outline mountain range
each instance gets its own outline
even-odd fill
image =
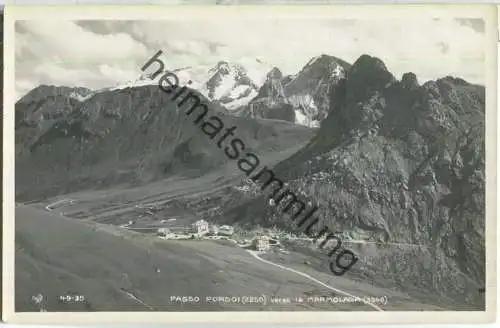
[[[238,62],[220,61],[215,66],[202,66],[177,68],[172,70],[178,77],[181,85],[185,85],[190,80],[190,87],[198,91],[213,103],[216,103],[235,115],[253,118],[279,119],[310,127],[318,127],[321,121],[327,116],[329,104],[328,94],[330,89],[345,73],[349,69],[350,65],[341,59],[324,54],[313,58],[295,75],[284,75],[279,68],[258,60]],[[138,79],[91,92],[77,88],[73,93],[73,97],[82,100],[90,94],[149,85],[157,84],[159,76],[155,79],[151,79],[151,74],[142,74]]]
[[[484,294],[479,292],[485,285],[485,88],[456,77],[445,77],[420,85],[415,74],[408,72],[398,81],[381,60],[365,54],[351,64],[330,55],[321,55],[312,59],[295,75],[284,75],[278,68],[267,65],[259,74],[250,73],[240,64],[221,62],[201,73],[193,68],[178,69],[180,78],[194,80],[193,88],[225,122],[238,127],[238,136],[279,176],[299,195],[316,203],[320,222],[345,233],[345,240],[367,240],[384,244],[374,252],[362,248],[359,263],[349,273],[350,277],[404,291],[430,303],[448,304],[452,308],[484,309]],[[176,176],[195,181],[213,173],[223,179],[235,172],[235,165],[177,109],[175,104],[146,75],[136,81],[104,90],[93,91],[85,89],[40,85],[16,102],[16,201],[29,201],[85,190],[100,190],[143,186]],[[257,226],[274,226],[293,231],[292,224],[267,205],[268,199],[240,173],[239,184],[218,189],[202,199],[189,200],[190,209],[202,210],[211,205],[219,209],[204,219],[248,227]]]
[[[271,69],[271,66],[257,59],[252,61],[230,62],[232,61],[220,61],[213,66],[204,65],[192,67],[192,66],[172,69],[171,71],[177,75],[180,85],[186,85],[190,80],[190,87],[198,91],[211,101],[219,104],[230,111],[234,111],[250,102],[257,94],[265,80],[266,72]],[[160,76],[155,79],[151,79],[151,74],[146,74],[141,75],[138,79],[121,84],[111,88],[107,88],[104,90],[113,90],[146,85],[157,84]]]

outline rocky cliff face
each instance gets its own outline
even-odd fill
[[[326,55],[321,55],[311,59],[295,76],[284,76],[280,70],[275,67],[268,73],[266,81],[260,89],[258,94],[242,111],[244,116],[279,119],[302,125],[313,127],[319,126],[320,122],[328,116],[330,88],[338,83],[350,65],[338,58]]]
[[[308,146],[275,167],[275,173],[304,199],[313,201],[319,208],[317,216],[334,231],[343,231],[347,240],[369,240],[385,244],[369,255],[361,249],[359,261],[349,274],[354,277],[384,281],[390,287],[413,293],[429,300],[433,298],[449,304],[467,304],[467,308],[484,308],[484,295],[479,291],[485,284],[485,162],[484,124],[485,91],[483,86],[474,85],[458,78],[447,77],[419,85],[414,73],[406,73],[400,81],[396,80],[380,59],[363,55],[347,70],[344,78],[331,86],[328,116]],[[264,224],[280,224],[284,218],[261,197],[228,211],[234,220]]]
[[[294,107],[288,103],[284,91],[283,83],[284,77],[281,71],[276,66],[267,74],[265,83],[260,88],[257,95],[251,100],[249,104],[240,111],[240,115],[254,118],[277,119],[295,123],[297,118]]]
[[[256,100],[263,98],[269,98],[271,103],[276,102],[283,102],[285,98],[282,82],[285,77],[281,71],[277,67],[273,67],[267,74],[265,83],[260,87],[259,92],[256,97]]]

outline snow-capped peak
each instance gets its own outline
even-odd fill
[[[211,100],[219,100],[224,97],[229,96],[233,89],[244,84],[248,87],[253,87],[253,83],[247,75],[245,69],[240,65],[236,63],[230,63],[226,61],[220,61],[211,69],[209,71],[210,78],[205,82],[200,90],[205,95]]]
[[[266,74],[271,66],[257,59],[244,58],[237,61],[220,61],[214,65],[209,65],[189,66],[169,70],[179,78],[179,85],[186,85],[190,80],[190,87],[199,91],[209,99],[218,102],[229,110],[236,109],[247,104],[252,99],[257,95],[258,88],[266,81]],[[99,92],[131,88],[157,84],[162,75],[160,73],[152,80],[152,73],[142,73],[137,79],[121,83],[113,87],[102,89]]]
[[[220,104],[230,110],[234,110],[249,103],[257,94],[260,86],[264,83],[268,66],[257,60],[252,61],[246,60],[246,65],[236,62],[220,61],[208,72],[211,76],[199,89],[201,93],[211,100],[220,102]],[[251,73],[246,69],[250,67]]]

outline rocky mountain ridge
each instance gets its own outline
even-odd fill
[[[292,76],[284,76],[277,66],[268,73],[266,81],[261,87],[257,96],[251,100],[247,106],[241,110],[242,115],[250,117],[281,119],[297,124],[313,127],[318,127],[321,121],[328,116],[329,100],[329,91],[331,87],[336,85],[344,75],[350,65],[341,59],[323,54],[313,58],[296,74]]]
[[[81,102],[70,95],[76,90],[68,89],[59,94],[57,87],[41,86],[16,103],[16,196],[25,199],[54,195],[100,186],[104,187],[119,184],[129,184],[146,183],[177,174],[196,175],[207,173],[228,161],[211,141],[176,105],[167,94],[154,85],[112,90],[95,93]],[[254,147],[264,153],[297,145],[309,139],[312,133],[309,129],[282,123],[237,117],[229,114],[226,109],[208,100],[201,94],[191,89],[204,102],[209,104],[210,112],[238,128],[239,134],[245,141],[249,150]],[[45,93],[46,97],[31,97]]]
[[[332,231],[342,231],[346,240],[366,240],[383,245],[368,253],[365,246],[357,251],[360,259],[348,274],[353,279],[372,280],[387,287],[402,290],[430,302],[441,302],[470,309],[484,309],[485,261],[485,88],[454,77],[446,77],[420,85],[414,73],[407,73],[398,81],[379,58],[363,55],[350,66],[344,65],[342,74],[337,74],[325,85],[317,78],[310,84],[294,78],[311,90],[318,86],[325,88],[316,99],[327,99],[327,115],[316,130],[280,121],[238,117],[221,107],[213,110],[240,129],[239,134],[262,159],[282,149],[288,149],[310,140],[305,146],[272,169],[300,198],[316,203],[318,219]],[[174,175],[198,177],[227,162],[193,126],[157,86],[146,86],[96,93],[82,101],[71,96],[75,91],[44,86],[16,103],[16,196],[22,200],[61,194],[74,190],[102,188],[123,184],[146,183]],[[289,230],[293,227],[262,194],[244,192],[258,187],[245,183],[212,195],[205,201],[215,203],[224,213],[206,219],[235,223],[245,226],[276,226]],[[279,102],[287,96],[286,89],[294,80],[275,69],[268,76],[269,88],[259,90],[258,97]]]
[[[329,100],[328,96],[330,87],[343,76],[350,65],[341,59],[323,54],[313,58],[295,75],[284,75],[278,67],[273,67],[259,60],[243,63],[224,60],[213,66],[192,66],[173,69],[172,72],[178,76],[180,85],[186,85],[190,81],[189,86],[204,95],[207,99],[240,116],[252,118],[267,119],[276,119],[310,127],[318,127],[321,121],[328,116]],[[137,79],[111,87],[93,91],[86,90],[83,97],[75,92],[76,99],[83,100],[91,94],[158,84],[159,75],[153,80],[150,73],[144,73]]]
[[[233,111],[245,105],[256,96],[266,74],[270,66],[258,60],[249,61],[247,60],[242,63],[235,61],[221,60],[213,66],[204,65],[176,68],[171,70],[179,79],[179,85],[187,85],[201,93],[210,101],[219,104],[229,111]],[[158,75],[155,79],[151,79],[151,73],[144,73],[137,79],[116,86],[111,88],[106,88],[97,92],[109,91],[157,84],[161,75]]]
[[[363,54],[346,72],[346,76],[331,88],[328,117],[323,120],[317,133],[306,147],[274,167],[274,171],[303,201],[311,200],[319,208],[317,215],[321,222],[333,231],[342,231],[346,240],[370,240],[385,246],[369,256],[360,252],[360,264],[348,274],[361,279],[386,279],[388,285],[401,290],[426,291],[433,294],[432,298],[479,308],[484,308],[484,295],[480,292],[485,282],[485,157],[484,129],[485,91],[483,86],[471,84],[459,78],[447,77],[419,85],[414,73],[406,73],[399,82],[388,70],[380,59]],[[266,196],[241,196],[242,202],[227,209],[225,220],[244,224],[277,225],[287,230],[293,224],[275,208],[269,206]],[[239,188],[252,189],[252,183],[248,182]]]

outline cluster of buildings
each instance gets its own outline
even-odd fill
[[[233,235],[234,231],[233,227],[226,225],[219,226],[211,224],[204,220],[199,220],[190,225],[186,226],[176,225],[166,227],[158,228],[157,235],[162,237],[166,237],[174,235],[181,235],[190,236],[194,235],[198,237],[207,235],[218,236],[225,236],[229,237]],[[256,238],[252,241],[250,246],[257,251],[268,251],[273,244],[277,244],[277,240],[272,240],[264,235]]]
[[[208,234],[215,235],[231,236],[234,232],[234,228],[230,226],[224,225],[219,227],[215,225],[209,225],[207,221],[203,220],[199,220],[191,225],[186,226],[182,225],[173,225],[168,227],[158,228],[158,235],[163,236],[167,236],[173,234],[186,235],[190,235],[203,236]]]

